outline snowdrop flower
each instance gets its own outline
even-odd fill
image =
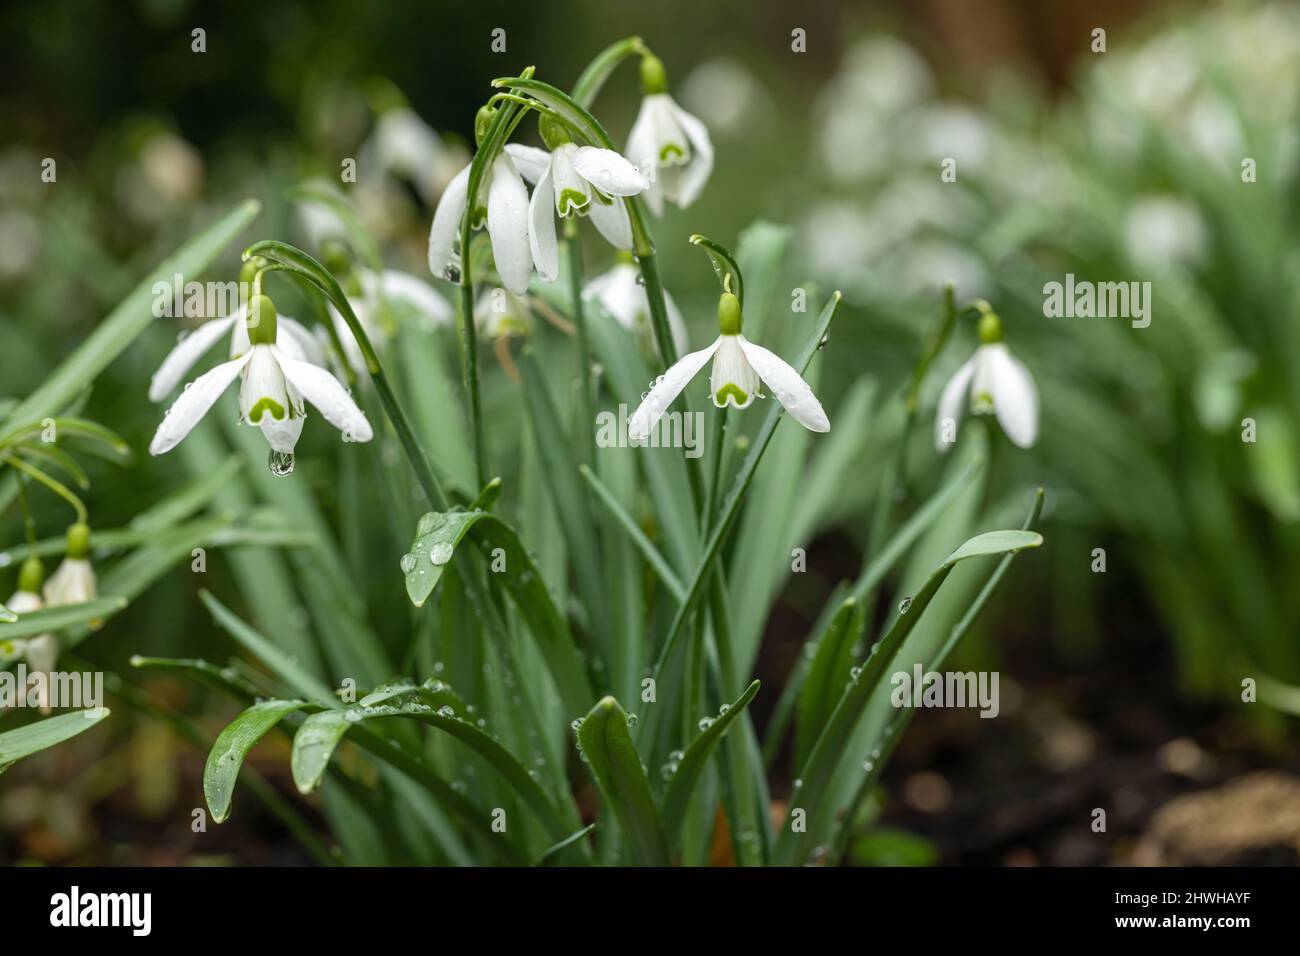
[[[803,426],[814,432],[829,432],[830,423],[819,401],[797,371],[769,350],[748,341],[741,333],[743,318],[738,299],[729,292],[722,295],[719,305],[720,336],[713,344],[702,350],[687,354],[658,379],[630,419],[628,433],[633,440],[645,440],[672,402],[711,359],[710,394],[715,407],[723,408],[730,404],[739,409],[747,408],[759,394],[760,383],[766,384],[786,411]]]
[[[259,294],[250,301],[249,349],[240,356],[215,367],[188,385],[166,414],[150,445],[150,453],[157,456],[171,450],[186,436],[234,380],[240,378],[239,404],[242,422],[259,426],[272,449],[272,470],[286,475],[292,467],[292,454],[302,430],[305,415],[304,399],[318,409],[329,423],[342,431],[345,441],[367,442],[374,436],[369,422],[343,386],[328,371],[293,356],[279,345],[275,307],[268,297]]]
[[[584,298],[594,301],[621,325],[634,334],[644,336],[652,333],[649,303],[645,288],[640,279],[639,269],[634,265],[630,254],[620,251],[618,261],[610,270],[590,280],[584,291]],[[665,292],[665,303],[671,335],[676,349],[679,353],[687,351],[688,341],[684,320],[672,298]]]
[[[525,337],[532,332],[534,323],[531,309],[527,300],[502,288],[495,288],[479,296],[475,304],[474,313],[475,324],[486,339],[495,340],[504,338]]]
[[[648,53],[641,60],[641,81],[644,98],[628,139],[627,154],[640,170],[655,170],[645,199],[655,216],[661,215],[665,199],[682,209],[688,207],[700,194],[712,171],[714,156],[710,135],[703,122],[681,108],[667,91],[667,79],[662,61]]]
[[[527,189],[510,155],[503,151],[496,159],[480,186],[472,216],[473,229],[487,227],[497,271],[504,285],[516,295],[526,291],[533,267],[529,238],[529,201]],[[460,248],[461,224],[467,207],[470,166],[466,165],[448,184],[436,207],[429,238],[428,263],[431,274],[454,283],[460,282],[463,257],[469,252]],[[480,130],[486,130],[485,117],[491,118],[485,107],[479,114],[477,125]]]
[[[1012,356],[1003,341],[1000,320],[991,312],[986,312],[981,319],[979,333],[981,343],[973,357],[959,368],[943,389],[938,406],[935,427],[936,448],[943,453],[955,442],[958,422],[965,408],[975,415],[994,414],[1009,439],[1020,448],[1030,448],[1036,441],[1038,429],[1038,396],[1032,377],[1024,365]]]
[[[553,281],[558,277],[559,265],[555,217],[588,216],[602,236],[618,249],[631,250],[633,241],[630,220],[621,198],[637,195],[649,188],[650,183],[625,157],[612,150],[573,144],[563,128],[544,117],[538,124],[551,151],[510,143],[504,148],[525,179],[535,184],[529,206],[528,236],[534,263],[543,280]]]
[[[391,328],[383,319],[384,307],[413,312],[418,316],[424,329],[450,325],[454,320],[453,308],[428,282],[398,270],[362,270],[357,277],[359,296],[348,296],[354,312],[370,340],[378,346],[388,339]],[[364,371],[366,366],[360,348],[341,314],[330,303],[329,311],[349,365],[358,372]]]
[[[36,637],[22,640],[0,642],[0,666],[23,657],[32,671],[47,673],[53,669],[57,660],[57,640],[53,634],[43,634]],[[43,565],[39,558],[32,556],[25,560],[20,570],[17,590],[5,603],[16,615],[21,615],[42,609],[46,605],[40,593],[44,574]],[[49,682],[45,681],[41,688],[42,696],[37,704],[44,713],[51,709],[48,697]]]
[[[43,594],[46,606],[57,606],[84,603],[95,599],[97,595],[97,585],[95,573],[89,559],[90,528],[83,521],[70,526],[67,531],[67,550],[65,558],[44,584]]]
[[[152,377],[148,395],[151,401],[160,402],[180,384],[190,370],[226,333],[230,333],[229,356],[232,360],[244,355],[251,349],[247,326],[248,302],[227,316],[211,320],[182,336]],[[324,355],[317,340],[302,324],[287,316],[278,316],[276,346],[291,358],[319,365],[324,365]],[[240,289],[247,289],[258,266],[265,263],[250,261],[240,271]]]
[[[454,151],[447,147],[437,133],[408,105],[395,105],[379,114],[370,137],[362,148],[363,162],[370,159],[384,172],[406,178],[413,183],[424,201],[430,204],[457,168]]]

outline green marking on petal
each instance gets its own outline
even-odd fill
[[[971,409],[973,414],[990,414],[994,409],[994,402],[991,394],[987,392],[981,392],[973,395],[971,401]]]
[[[578,190],[570,188],[564,188],[559,195],[557,205],[560,217],[566,217],[576,210],[580,211],[588,202],[590,197]]]
[[[660,163],[669,163],[675,159],[683,159],[687,156],[685,150],[679,145],[672,143],[667,143],[660,149],[659,159]]]
[[[264,412],[269,411],[275,420],[283,420],[285,416],[285,410],[283,406],[269,397],[262,397],[250,410],[248,416],[249,421],[255,424],[259,423]]]
[[[748,394],[734,383],[728,383],[718,390],[715,396],[715,403],[720,406],[725,406],[726,402],[728,396],[732,396],[738,406],[742,406],[746,404],[748,400]]]
[[[487,218],[487,209],[486,205],[476,205],[471,225],[475,229],[480,229],[485,226]]]

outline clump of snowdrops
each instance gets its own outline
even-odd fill
[[[251,293],[241,309],[201,326],[178,344],[155,374],[148,397],[169,404],[148,450],[180,459],[194,479],[119,536],[69,532],[67,559],[86,561],[97,547],[132,548],[99,583],[119,608],[200,543],[225,545],[253,621],[205,589],[198,597],[258,667],[136,656],[136,667],[185,674],[244,707],[209,747],[203,793],[214,821],[227,820],[241,779],[320,862],[697,864],[707,861],[717,828],[738,865],[837,862],[870,813],[869,796],[912,711],[890,705],[891,671],[939,667],[979,614],[1020,550],[1037,547],[1041,492],[1022,495],[1014,527],[969,535],[951,513],[984,502],[986,459],[1035,444],[1038,392],[989,302],[935,301],[932,331],[901,394],[876,399],[874,382],[859,381],[831,415],[816,394],[819,358],[840,336],[869,337],[870,329],[837,327],[838,291],[809,313],[774,314],[789,231],[759,223],[732,250],[699,234],[691,238],[718,277],[717,330],[695,344],[660,275],[651,221],[667,204],[688,209],[719,170],[706,126],[675,103],[664,63],[635,37],[599,53],[568,93],[527,71],[498,79],[476,118],[473,161],[447,183],[432,218],[427,259],[433,282],[389,270],[341,196],[306,186],[296,199],[324,207],[344,225],[345,242],[308,252],[274,238],[247,247],[240,279]],[[768,690],[751,678],[767,612],[845,482],[855,481],[875,414],[898,416],[903,431],[870,462],[879,483],[860,573],[828,595],[785,688]],[[17,433],[67,405],[143,327],[144,283],[45,388],[4,420]],[[252,746],[271,732],[290,735],[292,779],[304,796],[320,789],[333,847],[244,761]],[[933,457],[905,455],[927,374],[959,324],[975,330],[981,344],[946,385],[935,412]],[[316,415],[339,433],[340,546],[295,461]],[[635,63],[644,101],[621,150],[591,110],[622,63]],[[159,269],[199,272],[257,213],[251,202],[228,214]],[[68,652],[89,634],[67,625],[107,616],[105,608],[83,599],[75,623],[23,605],[0,630],[59,631]],[[956,568],[982,577],[941,633],[919,626]],[[401,633],[385,638],[368,616],[359,571],[402,583],[410,606],[369,609]],[[284,549],[313,627],[295,621],[285,582],[259,564],[257,549]],[[23,491],[35,482],[57,491],[32,445],[0,446]],[[885,582],[909,554],[920,564],[895,612],[874,613]],[[677,415],[704,423],[698,455],[657,439]],[[238,449],[264,449],[269,469],[221,456],[220,428]],[[758,737],[749,705],[765,692],[775,698],[765,740]],[[584,260],[584,218],[608,263],[589,278]],[[113,686],[126,702],[157,715],[159,705],[120,679]],[[454,324],[457,381],[442,372],[439,351]],[[254,518],[194,516],[218,497]],[[323,321],[292,320],[276,302],[296,297]],[[182,388],[193,367],[221,342],[229,354]],[[771,793],[779,758],[791,766],[789,792]],[[492,344],[502,374],[485,376],[484,340]],[[237,390],[238,416],[207,414]],[[205,742],[192,723],[162,713],[187,738]],[[61,550],[30,539],[26,557]],[[542,148],[517,141],[535,129]],[[354,558],[383,549],[379,563]]]

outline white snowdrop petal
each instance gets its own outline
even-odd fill
[[[946,452],[952,443],[945,440],[946,423],[952,421],[952,434],[955,439],[957,425],[960,421],[967,402],[971,382],[975,372],[976,360],[972,358],[963,364],[953,375],[943,389],[937,408],[934,434],[936,449],[940,452]]]
[[[1016,359],[1002,343],[989,346],[990,383],[995,415],[1009,439],[1021,448],[1030,448],[1037,439],[1039,414],[1037,392],[1032,377],[1024,365]]]
[[[653,97],[644,97],[627,141],[626,156],[653,184],[655,168],[658,164],[658,150],[653,111]]]
[[[539,275],[546,281],[554,281],[558,276],[559,266],[555,224],[554,197],[551,172],[548,167],[534,189],[529,205],[529,241],[533,259]]]
[[[431,274],[447,281],[458,282],[460,269],[459,256],[456,252],[468,196],[468,182],[470,167],[466,166],[450,182],[440,198],[431,225],[428,253],[428,264]]]
[[[281,354],[276,356],[285,377],[309,404],[317,409],[328,422],[344,434],[345,440],[359,442],[371,441],[373,434],[372,428],[365,415],[340,382],[329,372],[306,363],[290,359]]]
[[[206,322],[180,339],[152,377],[148,394],[151,401],[159,402],[173,391],[183,380],[194,364],[228,333],[241,313],[235,314]]]
[[[488,216],[487,225],[497,270],[505,287],[515,294],[523,294],[527,289],[533,266],[529,236],[529,196],[523,181],[508,156],[501,156],[495,161],[488,196]]]
[[[633,241],[630,222],[623,200],[615,198],[609,205],[596,196],[589,202],[587,213],[592,223],[606,240],[616,248],[623,250],[631,250]]]
[[[714,163],[714,152],[709,133],[704,123],[697,118],[683,110],[674,103],[675,117],[689,139],[692,150],[691,160],[681,172],[677,185],[677,202],[681,208],[686,208],[698,198],[711,174]]]
[[[688,341],[688,335],[684,319],[671,295],[665,291],[664,298],[670,332],[676,349],[680,352],[684,350]],[[647,313],[649,309],[648,296],[643,286],[636,284],[634,279],[634,286],[639,293]]]
[[[628,422],[628,434],[632,440],[646,439],[663,414],[675,399],[718,350],[724,339],[720,338],[704,349],[686,355],[666,371],[654,384]]]
[[[188,385],[168,411],[159,426],[149,448],[151,454],[160,455],[174,448],[198,422],[239,374],[249,360],[250,354],[245,355],[217,366]]]
[[[510,157],[518,171],[529,184],[537,184],[549,166],[551,154],[546,150],[521,144],[507,143],[504,148],[505,153]]]
[[[579,147],[573,155],[573,165],[578,174],[607,195],[623,197],[636,195],[648,188],[649,182],[632,163],[620,154],[612,150],[593,147]]]
[[[278,320],[277,346],[293,357],[323,367],[325,363],[324,353],[316,336],[297,320],[281,315]]]
[[[830,431],[829,420],[821,404],[808,384],[795,369],[770,350],[749,341],[742,335],[737,335],[741,349],[756,373],[771,391],[773,395],[793,418],[811,431],[822,433]]]

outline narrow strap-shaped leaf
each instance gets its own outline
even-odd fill
[[[858,809],[874,785],[907,726],[915,713],[915,708],[906,707],[894,710],[879,735],[871,742],[869,751],[873,756],[870,768],[864,767],[864,772],[840,822],[835,842],[834,860],[840,859],[845,851],[858,815]],[[937,671],[977,619],[1005,576],[1011,563],[1019,552],[1011,551],[1002,558],[962,618],[953,626],[932,660],[926,669]],[[1040,518],[1044,499],[1044,490],[1040,487],[1036,491],[1030,511],[1022,526],[1022,531],[1031,531]]]
[[[631,856],[638,865],[665,866],[670,863],[665,835],[646,774],[631,737],[626,713],[615,699],[607,696],[598,702],[582,721],[577,732],[578,742],[604,799],[617,818]]]
[[[222,730],[210,751],[204,768],[204,795],[215,822],[224,822],[229,816],[235,783],[247,753],[265,734],[287,715],[301,709],[307,702],[300,700],[270,700],[256,703],[244,711]]]
[[[456,547],[470,528],[486,512],[473,511],[428,512],[420,520],[411,550],[400,559],[408,596],[415,607],[422,607],[436,586],[453,555]]]
[[[567,848],[576,844],[596,829],[597,823],[591,823],[558,842],[547,848],[540,856],[537,865],[542,866],[549,865],[551,861]]]
[[[431,590],[430,579],[435,584],[459,544],[468,533],[488,553],[495,553],[491,568],[519,609],[542,654],[567,706],[579,709],[594,695],[584,670],[581,655],[566,621],[557,608],[531,556],[512,527],[497,515],[482,509],[461,512],[429,513],[421,518],[417,537],[403,565],[407,572],[408,595],[420,606],[427,597],[426,586]],[[496,557],[503,557],[504,567],[496,565]]]
[[[762,685],[756,679],[746,689],[740,697],[706,727],[691,743],[676,762],[672,777],[661,799],[661,813],[670,849],[674,849],[680,837],[682,824],[685,820],[687,806],[706,763],[730,726],[754,698]]]
[[[155,320],[151,305],[155,297],[154,287],[159,282],[170,284],[175,275],[196,276],[201,274],[216,257],[256,216],[261,206],[254,200],[246,200],[209,227],[156,267],[113,311],[51,375],[46,377],[43,384],[10,414],[6,424],[11,426],[43,418],[58,412],[84,389]]]
[[[138,514],[130,523],[132,529],[146,531],[172,528],[212,502],[229,484],[244,466],[245,460],[237,456],[232,456],[213,469],[197,476],[169,495]]]
[[[68,436],[83,438],[94,442],[97,449],[112,460],[122,463],[129,461],[134,457],[129,444],[113,431],[95,421],[71,416],[47,416],[16,427],[0,438],[0,449],[38,435],[42,436],[43,444],[47,429],[52,431],[52,439],[57,442]]]
[[[259,633],[227,608],[208,591],[202,589],[199,594],[201,600],[213,615],[217,624],[299,694],[308,699],[323,702],[335,701],[336,697],[332,689],[290,658],[268,639]]]
[[[0,623],[11,623],[17,620],[19,617],[0,602]]]
[[[1041,545],[1043,538],[1037,533],[1017,530],[989,532],[970,539],[949,555],[900,614],[886,634],[871,650],[865,663],[848,674],[848,685],[800,772],[790,798],[790,814],[778,837],[773,859],[775,865],[796,865],[810,848],[791,827],[797,811],[811,816],[822,812],[828,785],[856,725],[876,688],[886,678],[886,670],[957,562],[974,557],[1007,554]]]
[[[597,497],[622,528],[653,570],[679,603],[685,599],[686,591],[680,580],[662,555],[637,524],[592,469],[584,464],[579,466],[579,472],[596,493]]]
[[[523,359],[524,392],[537,446],[547,477],[547,487],[570,548],[577,583],[588,611],[589,625],[594,640],[600,644],[610,621],[604,564],[588,496],[582,493],[575,458],[542,373],[533,354],[526,352]]]
[[[843,678],[848,673],[853,661],[853,646],[863,633],[864,616],[861,604],[850,597],[842,603],[825,632],[818,641],[800,699],[796,727],[793,765],[797,767],[802,765],[830,715],[838,699]]]
[[[203,659],[177,659],[148,657],[134,654],[129,661],[132,667],[148,670],[157,670],[182,674],[200,684],[225,693],[236,699],[246,703],[256,698],[259,690],[233,667],[223,668]]]
[[[723,503],[719,518],[714,525],[700,562],[691,580],[685,601],[680,607],[660,648],[653,671],[656,677],[661,676],[676,645],[708,582],[711,570],[755,472],[778,424],[783,410],[779,403],[772,402],[762,426]],[[793,365],[798,372],[803,372],[822,343],[841,299],[839,291],[833,293]]]
[[[109,715],[110,711],[106,707],[63,714],[35,722],[0,734],[0,774],[18,760],[52,747],[89,729]]]
[[[127,606],[127,600],[119,597],[104,597],[88,602],[50,607],[23,613],[10,623],[0,623],[0,642],[18,639],[61,630],[94,621],[102,621],[115,614]]]
[[[295,785],[300,793],[307,794],[319,787],[334,752],[353,722],[344,711],[328,710],[307,716],[294,735],[290,763]]]

